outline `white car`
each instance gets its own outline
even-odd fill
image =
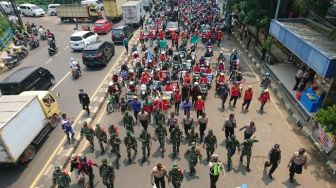
[[[70,48],[73,50],[82,50],[89,44],[96,41],[99,41],[99,38],[97,34],[90,31],[80,31],[73,33],[70,37]]]
[[[48,15],[55,16],[57,15],[56,8],[57,7],[61,5],[59,4],[49,4],[48,7],[47,11]]]
[[[34,16],[32,17],[40,16],[44,16],[45,12],[44,13],[43,9],[38,6],[34,4],[21,4],[20,6],[19,4],[19,9],[22,15],[25,16]]]

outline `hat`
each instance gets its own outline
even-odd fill
[[[269,92],[269,90],[267,89],[265,89],[264,92]]]
[[[133,99],[138,99],[138,96],[133,96]]]
[[[202,99],[202,96],[198,96],[197,99],[200,100]]]
[[[222,72],[219,74],[222,76],[225,74]]]
[[[71,156],[71,160],[73,160],[77,158],[77,154],[72,154]]]
[[[111,86],[113,85],[113,81],[109,81],[108,85]]]
[[[214,158],[218,158],[218,155],[216,154],[212,154],[212,156],[210,157]]]
[[[250,89],[253,87],[251,85],[247,87]]]

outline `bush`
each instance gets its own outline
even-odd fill
[[[314,117],[315,121],[319,123],[324,129],[325,131],[330,133],[335,136],[336,134],[336,105],[332,105],[334,106],[331,106],[326,109],[321,109],[316,113]]]
[[[2,37],[10,26],[10,25],[5,17],[1,14],[0,15],[0,37]]]

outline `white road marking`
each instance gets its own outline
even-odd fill
[[[54,56],[57,56],[63,53],[61,52],[58,53]]]
[[[67,46],[66,46],[62,49],[65,50],[69,48],[68,44]]]
[[[54,85],[51,89],[52,92],[62,81],[64,81],[65,78],[71,74],[71,71],[70,71],[64,76],[63,76],[61,80]]]
[[[54,165],[52,164],[50,164],[43,175],[46,176],[50,175],[50,173]]]
[[[61,147],[57,153],[57,155],[59,155],[63,152],[64,148],[65,147]]]
[[[280,109],[274,102],[273,104],[273,98],[274,97],[270,96],[270,102],[274,105],[276,109],[280,114],[283,117],[281,118],[287,119],[287,118]],[[256,74],[256,73],[249,64],[250,63],[246,63],[249,68],[256,76],[256,78],[258,81],[259,82],[261,81],[258,74]],[[298,144],[302,147],[303,147],[303,145],[300,141],[296,135],[295,133],[294,136],[294,137]],[[285,123],[287,127],[289,130],[293,130],[292,125],[291,127],[287,121],[285,122],[287,123]],[[246,62],[250,62],[245,58],[246,57],[242,55],[241,57],[243,57]]]
[[[50,58],[44,63],[47,64],[52,61],[52,58]]]
[[[73,147],[72,147],[68,149],[65,155],[65,156],[69,156],[73,150]]]

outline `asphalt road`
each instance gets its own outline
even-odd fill
[[[223,123],[230,113],[235,113],[237,120],[238,129],[235,130],[239,140],[242,141],[243,133],[237,130],[252,120],[255,121],[257,129],[256,138],[260,141],[254,144],[251,162],[251,172],[246,172],[246,157],[241,165],[239,162],[239,156],[238,152],[233,158],[233,170],[227,173],[225,179],[221,177],[216,185],[219,187],[236,187],[244,183],[253,188],[270,187],[274,188],[289,187],[336,187],[335,179],[328,176],[323,166],[315,157],[311,145],[306,141],[304,137],[297,133],[295,128],[295,124],[289,119],[278,100],[274,97],[271,98],[271,103],[266,104],[265,109],[265,113],[260,114],[258,110],[260,104],[256,97],[260,95],[259,78],[247,64],[247,58],[243,52],[240,55],[244,78],[246,79],[245,88],[249,85],[253,86],[254,92],[254,97],[248,112],[242,111],[240,107],[242,103],[242,99],[238,100],[236,108],[228,107],[228,101],[224,112],[220,106],[220,99],[214,95],[214,87],[210,90],[206,103],[206,112],[209,119],[208,129],[213,129],[218,141],[218,147],[215,152],[221,156],[218,158],[226,164],[226,153],[224,141],[224,134],[222,130]],[[189,171],[187,162],[184,156],[187,146],[185,142],[180,149],[180,156],[176,159],[172,159],[172,149],[170,144],[166,144],[166,151],[164,160],[160,155],[158,142],[153,142],[152,146],[150,159],[142,165],[141,161],[142,157],[141,145],[138,141],[138,154],[134,158],[132,164],[128,165],[127,160],[126,148],[122,143],[121,148],[121,157],[120,161],[121,167],[116,172],[115,187],[126,188],[132,187],[143,188],[152,187],[150,183],[150,177],[151,169],[159,162],[163,163],[169,170],[172,166],[173,162],[177,162],[180,167]],[[306,147],[311,158],[307,170],[304,170],[302,175],[296,175],[293,185],[288,180],[288,173],[287,164],[293,153],[301,147]],[[199,144],[204,159],[196,167],[197,175],[190,177],[187,173],[181,187],[189,187],[200,188],[209,187],[208,163],[206,160],[206,152]],[[267,159],[268,151],[276,143],[280,144],[282,151],[282,161],[279,167],[273,175],[276,179],[272,180],[269,179],[263,167],[264,163]],[[112,122],[120,128],[120,138],[123,139],[125,135],[125,130],[122,126],[122,116],[120,112],[115,112],[107,115],[104,105],[94,121],[92,122],[101,124],[101,126],[106,128]],[[88,141],[83,141],[76,150],[76,154],[85,154],[88,158],[94,160],[98,165],[104,157],[114,164],[115,157],[107,155],[100,155],[100,150],[97,141],[95,144],[96,151],[92,154],[88,146]],[[223,50],[228,58],[233,48],[237,46],[235,42],[225,40]],[[52,170],[49,169],[47,176],[36,185],[39,187],[49,187],[51,183],[51,176]],[[98,174],[98,169],[94,167],[95,178],[94,182],[96,187],[104,187],[101,179]],[[83,187],[78,184],[74,173],[71,174],[72,182],[71,187]],[[139,124],[135,129],[135,136],[138,137],[142,128]],[[149,132],[153,135],[155,127],[149,126]],[[199,47],[199,54],[203,54],[205,48]],[[215,48],[216,52],[214,57],[217,57],[219,49]],[[192,109],[192,116],[196,118],[196,113]],[[182,115],[180,115],[178,120],[182,120]]]
[[[115,63],[124,50],[124,47],[120,46],[115,47],[116,52],[115,56],[111,59],[109,64],[105,67],[86,69],[83,64],[82,75],[78,80],[72,80],[69,65],[69,59],[72,57],[80,61],[81,61],[81,52],[73,52],[69,47],[69,38],[75,25],[73,24],[65,24],[61,23],[58,17],[45,16],[41,18],[31,18],[23,17],[24,24],[27,20],[28,21],[37,25],[41,25],[55,33],[56,41],[59,51],[56,55],[49,57],[47,50],[48,46],[46,41],[40,41],[40,47],[31,51],[28,57],[17,67],[9,71],[6,71],[0,75],[0,79],[3,79],[10,74],[21,67],[26,66],[40,66],[50,70],[55,77],[57,83],[50,89],[54,94],[58,93],[60,97],[57,99],[60,105],[62,112],[68,114],[68,117],[77,117],[81,111],[81,107],[78,101],[78,93],[79,89],[83,89],[91,96],[96,90],[98,86],[103,80],[111,68]],[[34,180],[48,159],[49,157],[63,137],[65,133],[58,127],[50,133],[44,144],[40,147],[34,160],[29,163],[11,168],[6,168],[0,169],[0,187],[8,187],[19,188],[28,187]],[[100,35],[100,40],[111,41],[111,34]],[[79,28],[82,26],[79,22]]]

